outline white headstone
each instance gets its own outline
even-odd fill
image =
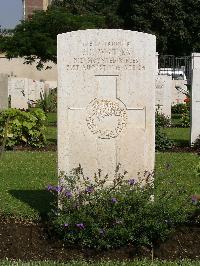
[[[49,94],[51,90],[57,89],[57,81],[45,81],[45,93]]]
[[[192,56],[192,95],[191,116],[191,144],[193,144],[196,140],[196,139],[200,137],[200,53],[193,53]]]
[[[187,81],[188,80],[173,80],[172,83],[172,105],[180,104],[181,103],[185,103],[184,100],[186,99],[187,89],[187,85],[186,87]]]
[[[172,85],[172,80],[170,76],[162,75],[158,75],[156,79],[156,107],[160,113],[162,113],[170,118],[171,118],[171,103],[172,93],[171,89]]]
[[[23,109],[28,109],[28,79],[24,78],[20,78],[10,77],[8,81],[8,92],[11,97],[11,106],[12,108]]]
[[[69,173],[74,168],[81,164],[86,175],[92,177],[99,168],[112,179],[117,165],[121,163],[122,169],[127,170],[129,178],[137,178],[137,172],[152,171],[154,167],[155,143],[155,71],[156,38],[152,35],[138,32],[106,29],[104,30],[85,30],[58,35],[58,164],[59,172]]]
[[[8,75],[4,74],[0,74],[0,110],[8,108]]]
[[[28,98],[29,102],[32,102],[33,103],[42,98],[40,97],[43,96],[44,92],[45,85],[44,82],[39,81],[30,79],[28,81]]]

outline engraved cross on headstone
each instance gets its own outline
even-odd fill
[[[95,75],[96,79],[97,89],[97,93],[96,98],[91,101],[87,107],[70,107],[67,109],[74,111],[78,111],[78,110],[86,112],[86,119],[87,125],[91,132],[99,138],[103,139],[107,139],[116,138],[125,128],[128,123],[134,123],[136,128],[139,127],[145,129],[146,127],[146,111],[145,107],[132,107],[128,106],[121,100],[118,85],[118,75]]]

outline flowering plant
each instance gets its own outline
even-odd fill
[[[51,220],[57,234],[69,245],[78,245],[82,247],[86,247],[100,249],[120,247],[128,244],[141,245],[150,245],[160,240],[164,240],[168,235],[176,224],[183,222],[187,219],[188,215],[187,208],[184,203],[182,206],[172,206],[173,202],[170,195],[165,190],[163,195],[156,195],[152,201],[154,189],[152,181],[153,177],[153,173],[146,172],[142,174],[140,172],[135,178],[127,179],[127,172],[120,173],[120,164],[116,170],[114,178],[111,181],[107,175],[103,177],[100,169],[92,178],[84,176],[81,166],[74,170],[71,176],[62,174],[60,181],[60,186],[56,187],[49,186],[48,190],[59,195],[59,204],[58,215],[51,215]],[[186,205],[191,204],[191,200],[186,199]],[[186,193],[179,190],[180,193]]]

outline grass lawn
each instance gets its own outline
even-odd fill
[[[47,113],[47,118],[46,125],[47,129],[46,133],[47,143],[50,144],[56,144],[57,142],[57,113]]]
[[[189,146],[190,136],[190,128],[165,128],[164,130],[169,138],[173,140],[176,146],[180,146],[182,147],[186,146],[187,147]]]
[[[52,125],[56,125],[57,123],[57,113],[47,113],[47,123],[49,126]]]
[[[56,152],[6,152],[3,157],[0,161],[0,175],[1,179],[0,194],[0,209],[2,213],[15,215],[32,218],[38,218],[40,213],[42,214],[47,212],[50,208],[50,203],[52,199],[50,194],[46,191],[46,187],[49,183],[56,184]]]
[[[14,152],[6,152],[0,162],[0,174],[1,178],[0,195],[0,209],[2,213],[15,215],[27,218],[35,219],[39,218],[40,214],[43,215],[50,210],[50,204],[53,200],[51,194],[46,189],[48,184],[57,184],[56,163],[56,152],[28,152],[16,151]],[[174,180],[191,194],[196,193],[200,193],[200,183],[199,179],[196,175],[195,169],[200,160],[198,155],[190,153],[156,153],[156,174],[155,183],[158,193],[164,189],[164,191],[169,184],[168,190],[175,188],[170,182]],[[170,181],[168,185],[166,185],[166,181]]]
[[[42,266],[52,266],[50,265],[67,266],[151,266],[179,266],[199,266],[200,262],[196,261],[187,261],[185,260],[177,262],[161,261],[157,261],[157,260],[153,262],[147,260],[143,260],[141,261],[137,260],[130,262],[126,261],[122,262],[113,261],[103,262],[89,262],[89,263],[81,261],[73,261],[66,263],[50,262],[30,262],[26,263],[20,262],[11,262],[7,261],[3,262],[0,262],[0,265],[5,266],[17,265],[24,266],[37,266],[35,265]]]
[[[47,129],[46,133],[47,143],[50,144],[56,144],[57,142],[57,127],[52,126],[48,126]]]

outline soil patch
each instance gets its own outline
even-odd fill
[[[17,221],[14,219],[0,217],[0,259],[6,259],[4,258],[27,261],[34,260],[49,260],[66,261],[79,259],[83,259],[87,260],[92,259],[97,260],[102,259],[117,259],[119,260],[139,258],[144,257],[151,258],[151,250],[147,248],[142,248],[139,250],[130,245],[116,250],[98,252],[93,250],[86,249],[82,249],[75,247],[70,247],[64,246],[62,242],[51,236],[51,238],[48,236],[47,231],[48,226],[47,222],[39,222]],[[188,226],[180,228],[165,242],[155,247],[154,254],[155,258],[172,260],[185,258],[194,259],[200,259],[200,226],[194,225],[196,226]]]
[[[13,150],[16,151],[57,151],[57,145],[55,144],[49,144],[45,146],[40,148],[36,148],[28,146],[15,146]]]
[[[199,155],[200,155],[200,149],[198,148],[191,147],[187,146],[174,146],[173,148],[168,151],[171,152],[178,152],[176,153],[182,152],[195,153]]]

